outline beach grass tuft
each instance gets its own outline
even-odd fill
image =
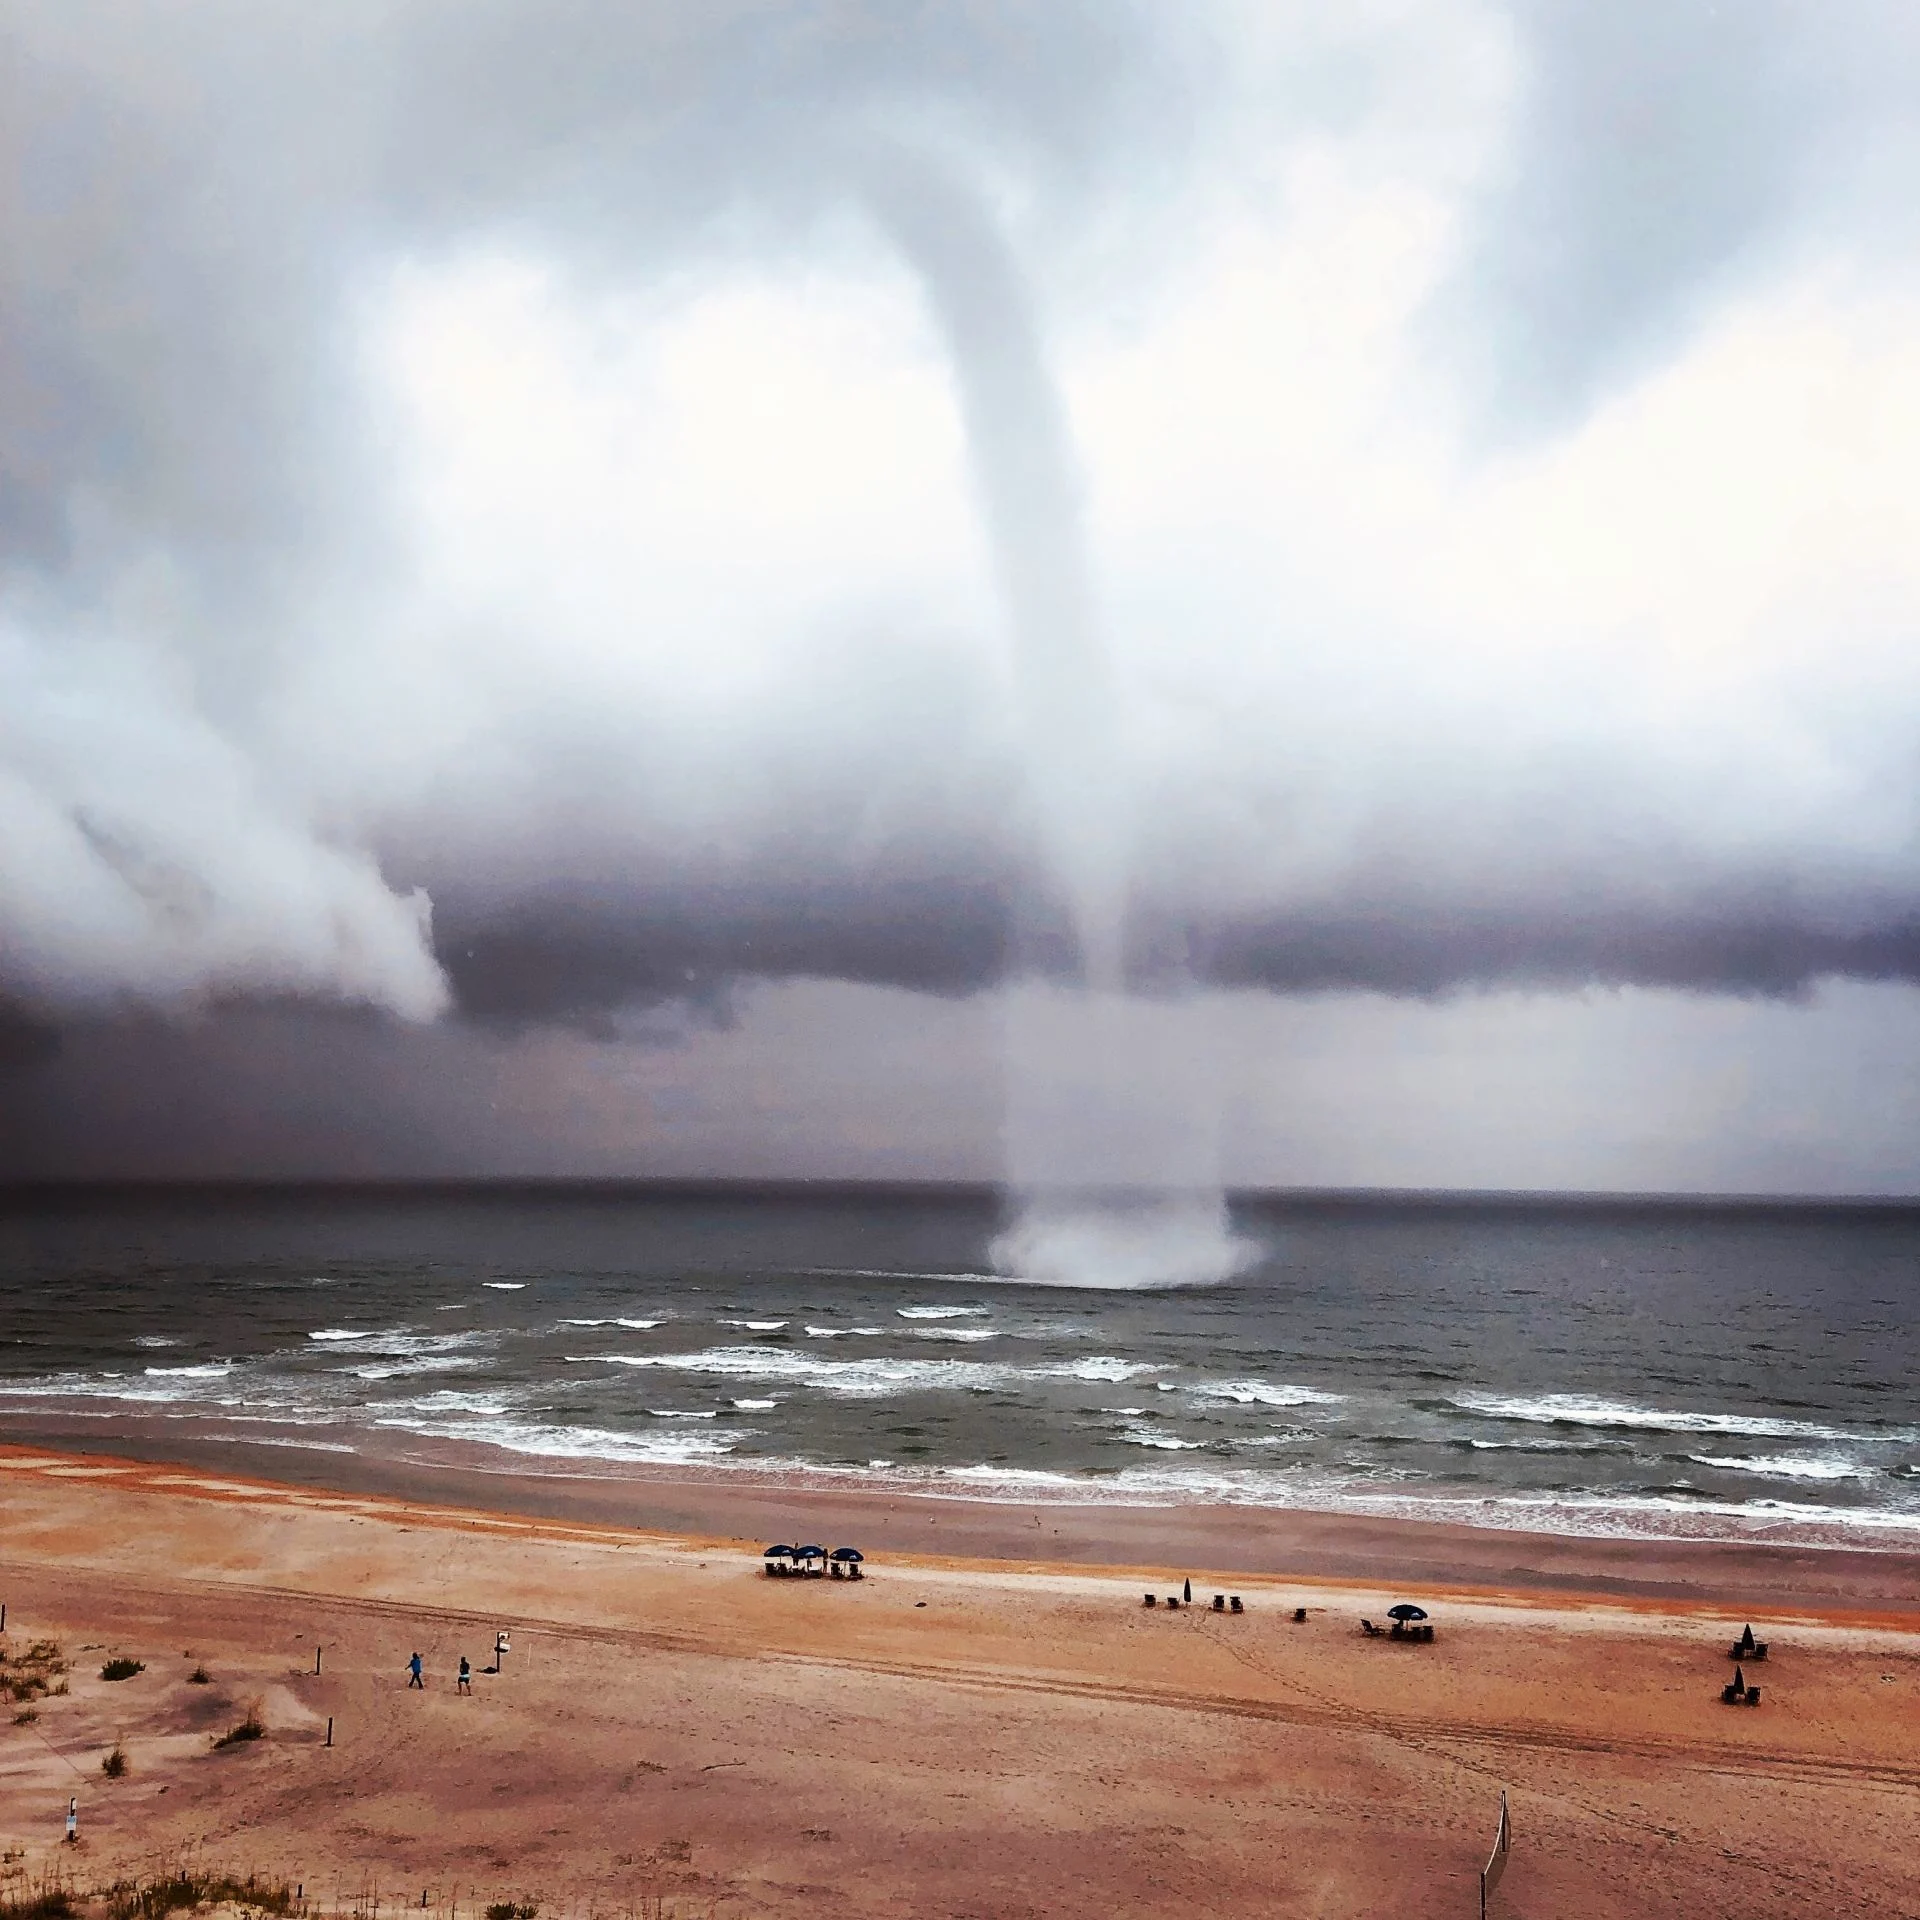
[[[100,1670],[100,1678],[104,1681],[121,1681],[131,1678],[145,1670],[143,1662],[124,1656],[115,1656],[107,1661]]]
[[[74,1894],[68,1881],[57,1869],[49,1868],[32,1876],[16,1866],[0,1875],[0,1920],[68,1920],[76,1911]],[[8,1854],[8,1860],[17,1859],[18,1855]]]
[[[101,1771],[109,1779],[123,1778],[130,1770],[130,1762],[121,1742],[117,1739],[114,1747],[102,1758]]]
[[[212,1740],[212,1747],[217,1750],[260,1740],[267,1731],[263,1718],[264,1702],[257,1696],[246,1704],[242,1720]]]
[[[24,1705],[38,1698],[66,1693],[68,1665],[56,1642],[36,1641],[20,1653],[10,1658],[0,1651],[0,1695],[10,1695],[15,1702]]]
[[[243,1878],[227,1873],[195,1872],[183,1867],[148,1880],[118,1884],[107,1895],[108,1920],[168,1920],[168,1916],[204,1907],[228,1906],[281,1917],[298,1911],[292,1888],[284,1883],[265,1883],[250,1874]]]

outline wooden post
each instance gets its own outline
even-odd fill
[[[1481,1920],[1488,1920],[1488,1894],[1499,1882],[1503,1874],[1511,1844],[1511,1830],[1506,1792],[1503,1788],[1496,1836],[1489,1859],[1480,1876]]]
[[[334,1743],[333,1735],[334,1729],[334,1722],[333,1717],[329,1716],[327,1722],[327,1728],[324,1746],[331,1748]]]
[[[314,1672],[317,1676],[321,1673],[322,1655],[320,1646],[316,1643]]]

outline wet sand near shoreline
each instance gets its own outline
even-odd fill
[[[93,1882],[180,1859],[289,1878],[326,1906],[365,1895],[449,1915],[505,1899],[608,1914],[656,1893],[681,1913],[911,1915],[1472,1915],[1502,1787],[1511,1792],[1516,1846],[1496,1914],[1674,1917],[1919,1914],[1920,1573],[1910,1556],[1582,1541],[1214,1509],[1033,1509],[664,1479],[591,1485],[588,1500],[623,1499],[628,1525],[588,1513],[482,1512],[443,1488],[405,1500],[172,1465],[0,1449],[0,1578],[10,1654],[44,1636],[66,1649],[71,1691],[0,1731],[0,1845]],[[861,1583],[764,1579],[756,1549],[775,1513],[867,1548],[874,1573]],[[1773,1645],[1757,1709],[1721,1707],[1726,1644],[1748,1615]],[[1357,1622],[1401,1597],[1429,1604],[1440,1628],[1432,1646],[1366,1639]],[[1140,1605],[1191,1571],[1197,1597],[1242,1592],[1243,1617]],[[268,1737],[219,1753],[208,1742],[259,1696]],[[486,1668],[499,1626],[513,1630],[504,1669],[454,1693],[458,1656]],[[58,1845],[68,1794],[82,1798],[82,1847]],[[109,1652],[146,1662],[130,1681],[98,1678]],[[109,1782],[98,1764],[117,1736],[132,1770]],[[421,1651],[426,1690],[406,1689],[405,1661]]]
[[[117,1414],[110,1421],[45,1419],[35,1428],[11,1418],[0,1430],[0,1462],[19,1444],[235,1474],[320,1489],[673,1535],[765,1542],[833,1534],[899,1553],[1076,1566],[1207,1567],[1229,1575],[1487,1588],[1505,1593],[1582,1594],[1665,1605],[1705,1599],[1733,1610],[1887,1613],[1920,1623],[1920,1553],[1909,1534],[1890,1534],[1886,1547],[1754,1539],[1612,1537],[1347,1513],[1194,1502],[1128,1503],[1099,1498],[971,1496],[953,1483],[920,1492],[894,1476],[529,1460],[496,1448],[409,1437],[383,1453],[377,1436],[358,1428],[333,1451],[255,1439],[239,1423],[185,1422]]]

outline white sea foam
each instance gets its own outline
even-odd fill
[[[527,1283],[505,1282],[486,1282],[482,1285],[491,1290],[505,1290],[512,1291],[525,1290]]]
[[[1230,1401],[1238,1404],[1285,1408],[1312,1405],[1332,1405],[1342,1403],[1346,1396],[1304,1386],[1287,1384],[1275,1385],[1256,1379],[1202,1381],[1190,1383],[1188,1390],[1201,1399]]]
[[[1686,1457],[1697,1464],[1769,1478],[1806,1479],[1816,1481],[1869,1480],[1877,1476],[1874,1468],[1849,1457],[1774,1455],[1748,1456],[1721,1456],[1690,1454]]]
[[[1022,1368],[970,1360],[882,1356],[841,1360],[801,1350],[741,1345],[667,1354],[566,1355],[571,1364],[605,1364],[717,1375],[747,1380],[801,1382],[844,1397],[874,1397],[897,1392],[952,1390],[989,1390],[1019,1380],[1075,1380],[1118,1384],[1151,1368],[1109,1356],[1091,1356],[1066,1363]]]
[[[990,1309],[977,1306],[918,1305],[896,1308],[896,1314],[903,1319],[935,1321],[985,1315]]]
[[[769,1332],[782,1330],[790,1324],[786,1319],[772,1320],[722,1319],[718,1324],[756,1332]]]
[[[943,1341],[963,1343],[979,1343],[993,1340],[1001,1337],[997,1330],[947,1327],[929,1327],[914,1330],[914,1337],[924,1340]]]
[[[1575,1394],[1520,1396],[1485,1393],[1462,1393],[1451,1396],[1451,1404],[1462,1412],[1483,1417],[1529,1423],[1625,1429],[1657,1433],[1737,1434],[1765,1438],[1847,1440],[1858,1437],[1847,1430],[1821,1424],[1766,1416],[1652,1408]]]
[[[225,1377],[233,1372],[233,1363],[228,1361],[170,1367],[148,1365],[142,1370],[147,1377],[168,1377],[186,1379],[208,1379]]]
[[[713,1410],[700,1411],[689,1410],[649,1408],[645,1410],[654,1418],[665,1419],[710,1420],[717,1418],[717,1412]]]
[[[444,1354],[479,1346],[492,1346],[498,1337],[481,1329],[432,1334],[422,1334],[403,1328],[363,1330],[327,1329],[308,1333],[309,1340],[326,1343],[329,1352],[351,1352],[385,1360]]]
[[[1112,1356],[1091,1356],[1051,1367],[1036,1368],[1031,1371],[1047,1377],[1067,1378],[1098,1383],[1122,1383],[1158,1369],[1148,1363],[1132,1362]]]
[[[616,1316],[604,1318],[576,1318],[562,1319],[558,1324],[562,1326],[582,1328],[595,1328],[615,1326],[628,1330],[641,1331],[650,1331],[664,1323],[659,1319],[647,1319]],[[731,1322],[727,1324],[747,1324]]]
[[[430,1438],[476,1442],[518,1454],[558,1459],[641,1464],[691,1464],[722,1459],[746,1434],[728,1430],[690,1432],[684,1429],[633,1434],[604,1429],[497,1418],[424,1418],[417,1414],[411,1418],[395,1415],[377,1420],[374,1425]]]
[[[1128,1444],[1166,1451],[1203,1451],[1205,1443],[1190,1440],[1149,1428],[1127,1428],[1116,1437]]]
[[[998,1385],[1007,1377],[1007,1370],[958,1360],[885,1358],[836,1361],[813,1353],[779,1348],[727,1347],[664,1355],[613,1354],[594,1356],[568,1355],[570,1361],[715,1375],[745,1380],[803,1383],[843,1397],[877,1397],[888,1393]]]
[[[809,1324],[803,1329],[808,1336],[820,1338],[833,1338],[847,1336],[875,1337],[885,1333],[886,1329],[880,1327],[858,1326],[839,1328],[818,1326]]]
[[[376,1361],[337,1370],[364,1380],[375,1381],[400,1377],[474,1369],[483,1364],[476,1358],[454,1355],[432,1355],[409,1360]]]
[[[153,1334],[134,1336],[132,1344],[137,1347],[148,1349],[161,1349],[175,1347],[182,1344],[180,1339],[169,1336]]]
[[[738,1411],[766,1411],[774,1409],[779,1403],[775,1398],[736,1398],[731,1401],[731,1405]]]

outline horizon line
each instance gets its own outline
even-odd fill
[[[173,1194],[218,1197],[510,1195],[591,1198],[702,1198],[1001,1202],[1017,1190],[1004,1183],[980,1180],[728,1175],[674,1176],[657,1175],[443,1174],[439,1175],[98,1175],[0,1177],[0,1206],[21,1200]],[[1483,1188],[1235,1184],[1221,1190],[1229,1205],[1290,1205],[1303,1208],[1382,1207],[1632,1209],[1723,1211],[1920,1211],[1920,1193],[1851,1193],[1601,1189]],[[1075,1196],[1094,1203],[1154,1198],[1155,1189],[1081,1189]]]

